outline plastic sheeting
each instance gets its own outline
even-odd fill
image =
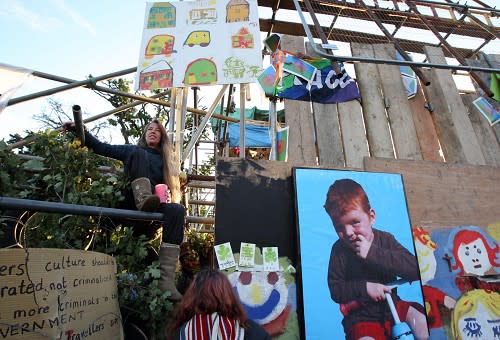
[[[261,126],[253,125],[246,123],[245,126],[245,145],[247,148],[254,147],[271,147],[271,142],[269,134],[269,127],[265,126]],[[229,145],[231,147],[235,147],[239,146],[240,134],[240,123],[228,123]]]

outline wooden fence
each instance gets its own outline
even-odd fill
[[[299,165],[357,169],[368,171],[402,173],[412,223],[430,227],[462,225],[476,225],[484,227],[500,220],[498,212],[498,199],[500,195],[500,123],[492,126],[472,104],[477,95],[459,93],[449,69],[422,69],[431,84],[426,87],[419,86],[418,92],[414,98],[408,99],[403,86],[398,66],[359,63],[355,65],[356,77],[363,100],[334,104],[322,104],[285,100],[285,119],[290,128],[288,167]],[[385,44],[381,45],[352,44],[353,55],[366,56],[379,56],[386,59],[395,55],[394,46]],[[282,49],[290,51],[304,52],[304,41],[302,37],[282,36]],[[444,54],[440,48],[426,47],[425,52],[429,61],[435,63],[444,63]],[[497,64],[493,67],[498,68],[499,56],[495,56]]]
[[[467,94],[460,94],[453,79],[451,70],[443,69],[426,69],[422,70],[431,82],[428,87],[419,86],[417,96],[408,100],[401,78],[399,66],[368,63],[355,63],[356,78],[362,98],[361,103],[356,101],[334,104],[322,104],[285,100],[286,123],[290,126],[289,147],[289,161],[294,163],[325,166],[363,168],[364,157],[377,157],[408,160],[424,160],[463,164],[500,166],[500,124],[491,126],[471,102],[478,96]],[[372,45],[353,43],[351,47],[353,56],[374,57],[392,60],[396,53],[395,48],[389,44]],[[287,51],[306,52],[303,38],[294,36],[282,36],[282,48]],[[428,61],[434,63],[446,63],[442,49],[437,47],[426,47],[425,52]]]

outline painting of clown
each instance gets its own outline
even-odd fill
[[[285,257],[279,257],[280,270],[276,271],[264,271],[262,256],[259,248],[257,246],[255,256],[255,265],[252,267],[242,267],[242,266],[230,268],[224,271],[228,277],[233,286],[234,291],[239,298],[249,318],[260,324],[266,331],[269,335],[275,339],[299,339],[300,335],[297,314],[296,287],[294,274],[295,270],[291,265],[290,260]],[[239,253],[235,253],[234,256],[237,264],[239,261]]]

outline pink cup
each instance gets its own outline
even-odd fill
[[[165,184],[157,184],[155,187],[155,195],[157,195],[159,197],[160,201],[160,203],[169,203],[171,202],[170,193],[167,185]]]

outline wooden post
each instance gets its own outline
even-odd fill
[[[245,139],[245,119],[246,121],[245,114],[245,84],[240,84],[240,143],[239,141],[240,149],[240,158],[245,158],[246,153],[245,150],[246,146]]]
[[[172,87],[170,97],[170,105],[169,122],[168,131],[170,140],[173,144],[174,140],[175,121],[176,107],[177,93],[177,89]]]
[[[271,160],[276,160],[277,158],[276,132],[277,117],[276,106],[276,99],[274,98],[270,98],[269,101],[269,131],[271,143],[270,161]]]

